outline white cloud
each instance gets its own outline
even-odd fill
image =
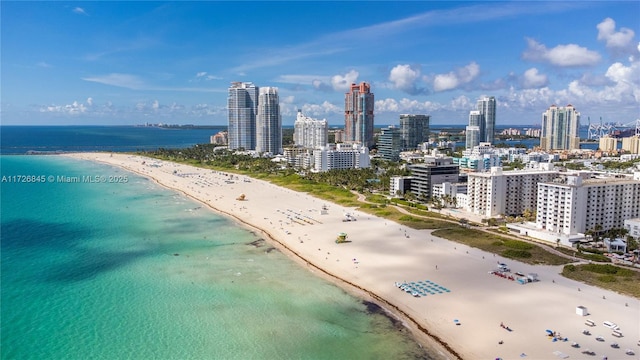
[[[555,66],[567,67],[591,66],[596,64],[600,61],[601,57],[598,53],[579,46],[575,44],[559,45],[549,50],[544,44],[538,43],[535,39],[527,38],[528,47],[522,54],[523,59],[535,62],[548,63]]]
[[[90,96],[89,98],[87,98],[86,102],[88,106],[93,106],[93,100]]]
[[[304,104],[301,108],[304,114],[311,116],[323,116],[329,114],[340,114],[344,113],[344,109],[337,106],[325,100],[322,104]]]
[[[634,31],[628,28],[622,28],[617,33],[615,30],[616,24],[614,20],[610,18],[607,18],[597,25],[598,33],[597,39],[605,41],[606,47],[613,51],[616,54],[632,54],[636,52],[635,45],[633,40],[635,35]]]
[[[213,80],[221,80],[222,78],[218,76],[208,74],[207,72],[203,71],[201,72],[196,73],[196,77],[195,75],[196,80],[204,80],[208,81]]]
[[[472,61],[470,64],[445,74],[439,74],[434,77],[433,86],[435,92],[452,90],[470,82],[476,78],[477,78],[480,72],[480,68],[478,64]]]
[[[473,103],[467,96],[462,95],[455,98],[451,100],[450,104],[451,110],[457,111],[462,110],[466,111],[474,109],[476,105],[474,101]]]
[[[416,94],[420,92],[417,88],[416,84],[416,80],[420,78],[420,69],[414,69],[409,65],[396,65],[390,72],[388,79],[393,83],[395,88],[400,90],[409,94]]]
[[[532,88],[538,88],[543,87],[548,85],[548,78],[545,74],[540,74],[537,68],[530,68],[524,72],[521,83],[523,88],[527,89]]]
[[[358,78],[359,74],[356,70],[351,70],[344,75],[334,75],[331,79],[331,83],[334,90],[339,91],[348,91],[352,83],[356,83]]]
[[[88,15],[84,9],[80,7],[75,7],[72,11],[77,14],[88,16]]]
[[[385,98],[387,99],[375,100],[375,112],[408,113],[429,113],[436,110],[442,109],[442,104],[426,101],[422,102],[417,100],[404,98],[398,100],[391,98]]]
[[[138,76],[127,74],[116,73],[112,73],[107,75],[82,78],[82,80],[120,87],[131,89],[140,89],[144,88],[145,84]]]

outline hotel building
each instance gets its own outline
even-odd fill
[[[370,84],[363,82],[359,84],[352,84],[349,92],[345,94],[345,137],[344,142],[349,143],[355,143],[370,147],[374,145],[373,132],[374,134],[374,94],[370,92]]]
[[[579,127],[580,114],[571,104],[564,107],[559,107],[553,105],[542,114],[542,130],[540,140],[540,145],[543,150],[568,150],[579,149],[580,144],[580,140],[578,131]]]
[[[351,169],[366,168],[370,167],[370,161],[368,147],[355,144],[337,144],[335,149],[331,149],[325,146],[313,151],[314,161],[314,171],[319,172],[328,171],[334,169]]]

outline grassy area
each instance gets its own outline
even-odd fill
[[[571,265],[565,265],[563,270],[562,275],[568,278],[579,281],[584,283],[635,297],[640,299],[640,272],[609,264],[593,264]]]
[[[565,258],[551,253],[537,245],[522,241],[514,240],[495,234],[473,229],[466,228],[461,226],[452,226],[449,223],[449,227],[437,230],[432,233],[433,235],[461,243],[509,258],[517,260],[526,263],[533,264],[560,265],[569,263],[572,261]]]
[[[573,256],[582,259],[600,262],[611,262],[610,258],[601,254],[593,253],[585,251],[578,252],[578,251],[571,249],[564,248],[560,247],[555,249],[559,251],[570,256]]]

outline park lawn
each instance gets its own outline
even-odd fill
[[[579,265],[566,265],[563,269],[562,275],[568,278],[601,288],[613,291],[638,298],[640,298],[640,272],[629,269],[623,267],[610,264],[581,264]]]
[[[572,260],[550,253],[538,245],[518,240],[514,240],[494,234],[482,231],[450,224],[447,228],[440,229],[432,232],[433,235],[470,246],[508,258],[531,264],[557,265],[568,264]]]

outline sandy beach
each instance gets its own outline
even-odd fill
[[[404,321],[420,340],[440,350],[443,358],[482,359],[552,359],[556,358],[587,359],[640,359],[640,300],[566,279],[559,275],[562,266],[534,266],[507,259],[453,242],[432,236],[429,230],[416,230],[350,208],[346,208],[303,194],[250,178],[127,154],[79,153],[65,156],[110,164],[152,179],[164,186],[183,193],[255,230],[260,236],[267,237],[297,261],[319,275],[329,277],[349,291],[374,300]],[[490,274],[503,261],[514,271],[538,274],[539,281],[523,284]],[[414,283],[425,296],[416,297],[400,289],[395,283]],[[623,337],[613,337],[612,330],[602,325],[605,320],[618,324]],[[338,244],[334,240],[341,231],[347,234],[349,242]],[[586,307],[589,315],[583,316],[576,314],[576,306]],[[553,341],[546,330],[555,331],[562,340]],[[632,349],[636,355],[625,355],[625,349]],[[582,353],[588,349],[595,352],[595,356]],[[356,221],[344,221],[346,213]],[[593,320],[595,326],[585,325],[587,319]],[[583,335],[583,329],[588,329],[592,335]],[[620,348],[611,347],[615,341]],[[581,347],[572,347],[575,341]],[[243,194],[245,200],[237,200]]]

